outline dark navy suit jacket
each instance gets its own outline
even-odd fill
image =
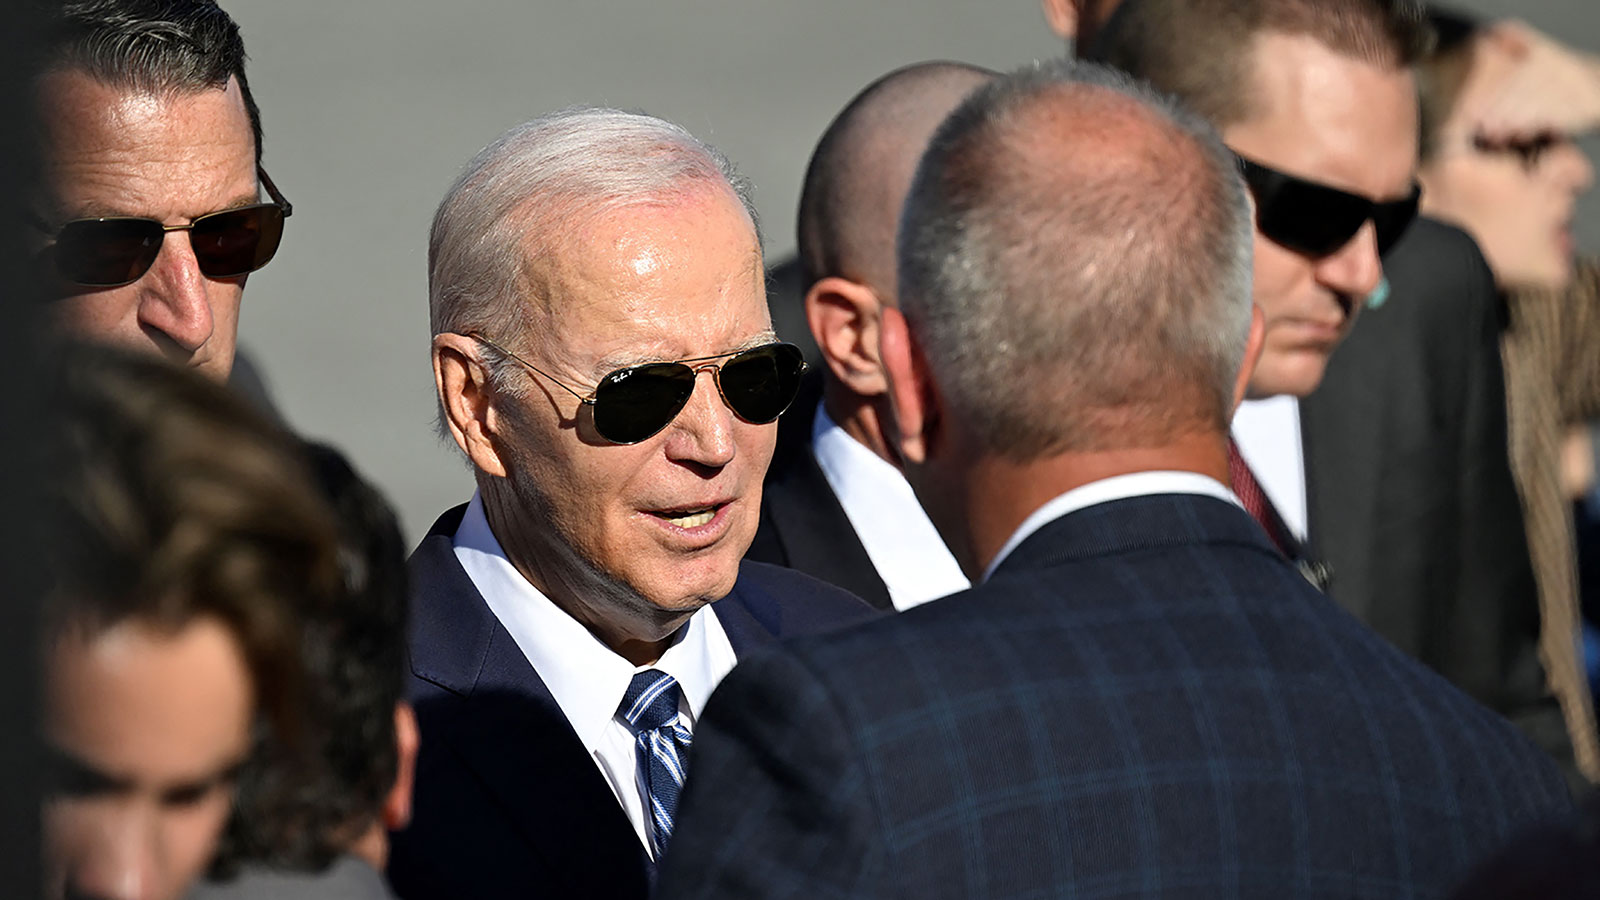
[[[645,898],[651,864],[631,823],[552,696],[507,631],[494,616],[454,556],[452,539],[465,507],[458,507],[441,517],[410,558],[413,587],[410,698],[417,711],[422,738],[411,826],[394,834],[388,874],[398,896],[411,900],[493,900],[497,898]],[[874,612],[854,596],[797,573],[756,563],[744,563],[733,593],[712,606],[737,656],[785,637],[817,632],[870,617]]]
[[[1103,503],[1059,518],[1025,540],[988,581],[970,591],[827,637],[799,641],[742,663],[718,688],[698,726],[689,779],[658,897],[871,898],[1171,897],[1230,898],[1440,897],[1519,826],[1572,809],[1557,766],[1507,723],[1374,634],[1315,590],[1273,550],[1247,513],[1221,500],[1194,495],[1156,495]]]

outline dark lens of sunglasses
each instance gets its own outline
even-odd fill
[[[621,444],[630,444],[643,441],[661,430],[681,411],[694,390],[695,374],[688,366],[677,363],[660,363],[630,367],[607,375],[596,389],[592,409],[596,431],[607,440]]]
[[[804,359],[799,348],[791,344],[778,343],[751,349],[735,356],[722,366],[719,373],[719,386],[730,407],[741,417],[753,423],[764,424],[777,419],[793,401],[799,389]]]
[[[1412,196],[1406,200],[1379,206],[1374,216],[1377,238],[1379,256],[1386,255],[1404,235],[1416,218],[1419,210],[1420,192],[1414,192]]]
[[[282,209],[275,205],[261,205],[211,214],[196,220],[191,231],[191,241],[201,272],[213,278],[234,277],[252,272],[267,264],[275,254],[281,240],[283,228]]]
[[[1269,196],[1258,198],[1258,223],[1263,234],[1285,247],[1318,257],[1333,253],[1349,242],[1365,222],[1372,207],[1355,197],[1313,185],[1291,183],[1283,185]]]
[[[58,272],[68,281],[87,286],[117,286],[138,280],[149,268],[159,254],[164,236],[161,227],[155,221],[138,219],[77,220],[67,224],[57,235],[52,250]]]

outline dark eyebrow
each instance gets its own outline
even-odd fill
[[[158,219],[146,211],[133,212],[123,209],[98,203],[89,202],[65,211],[60,219],[51,223],[55,227],[79,219],[110,218],[137,218]],[[221,207],[200,212],[194,218],[219,212],[224,212],[256,205],[265,202],[262,197],[263,191],[258,179],[257,185],[253,191],[237,195]],[[190,217],[186,222],[194,220]]]
[[[44,754],[45,786],[47,795],[73,796],[77,797],[121,793],[131,790],[131,781],[101,771],[57,746],[47,744]]]

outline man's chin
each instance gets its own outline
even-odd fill
[[[1247,389],[1247,399],[1265,399],[1271,397],[1285,395],[1304,397],[1313,393],[1323,380],[1328,360],[1328,354],[1315,351],[1300,351],[1291,355],[1290,359],[1281,360],[1268,367],[1263,359],[1263,365],[1259,366]]]
[[[738,576],[739,560],[714,560],[702,559],[692,560],[651,575],[645,590],[640,592],[651,605],[669,614],[690,614],[707,604],[718,601],[732,592]]]

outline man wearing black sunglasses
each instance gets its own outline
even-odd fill
[[[47,180],[28,217],[37,235],[37,259],[56,299],[51,309],[64,327],[80,335],[162,355],[223,380],[232,370],[241,296],[247,275],[272,260],[291,207],[259,166],[262,125],[244,73],[245,54],[236,23],[211,0],[84,0],[59,4],[53,12],[36,87]]]
[[[558,112],[513,129],[469,163],[436,214],[429,247],[434,379],[446,431],[472,463],[478,490],[470,502],[443,515],[411,557],[415,589],[411,693],[423,734],[411,825],[395,834],[389,872],[397,893],[411,900],[552,896],[642,898],[668,841],[695,723],[712,688],[745,652],[778,639],[858,619],[872,611],[853,596],[798,573],[741,560],[754,533],[778,418],[796,394],[804,365],[798,348],[775,340],[765,302],[762,257],[749,203],[725,159],[674,124],[603,108]]]
[[[1417,102],[1411,68],[1432,41],[1419,4],[1408,0],[1124,0],[1086,52],[1176,94],[1219,127],[1257,201],[1254,299],[1267,319],[1266,347],[1234,426],[1233,481],[1275,542],[1336,600],[1396,644],[1517,724],[1574,773],[1572,745],[1538,657],[1539,616],[1520,510],[1509,468],[1493,283],[1475,246],[1461,232],[1424,220],[1405,230],[1416,209]]]

